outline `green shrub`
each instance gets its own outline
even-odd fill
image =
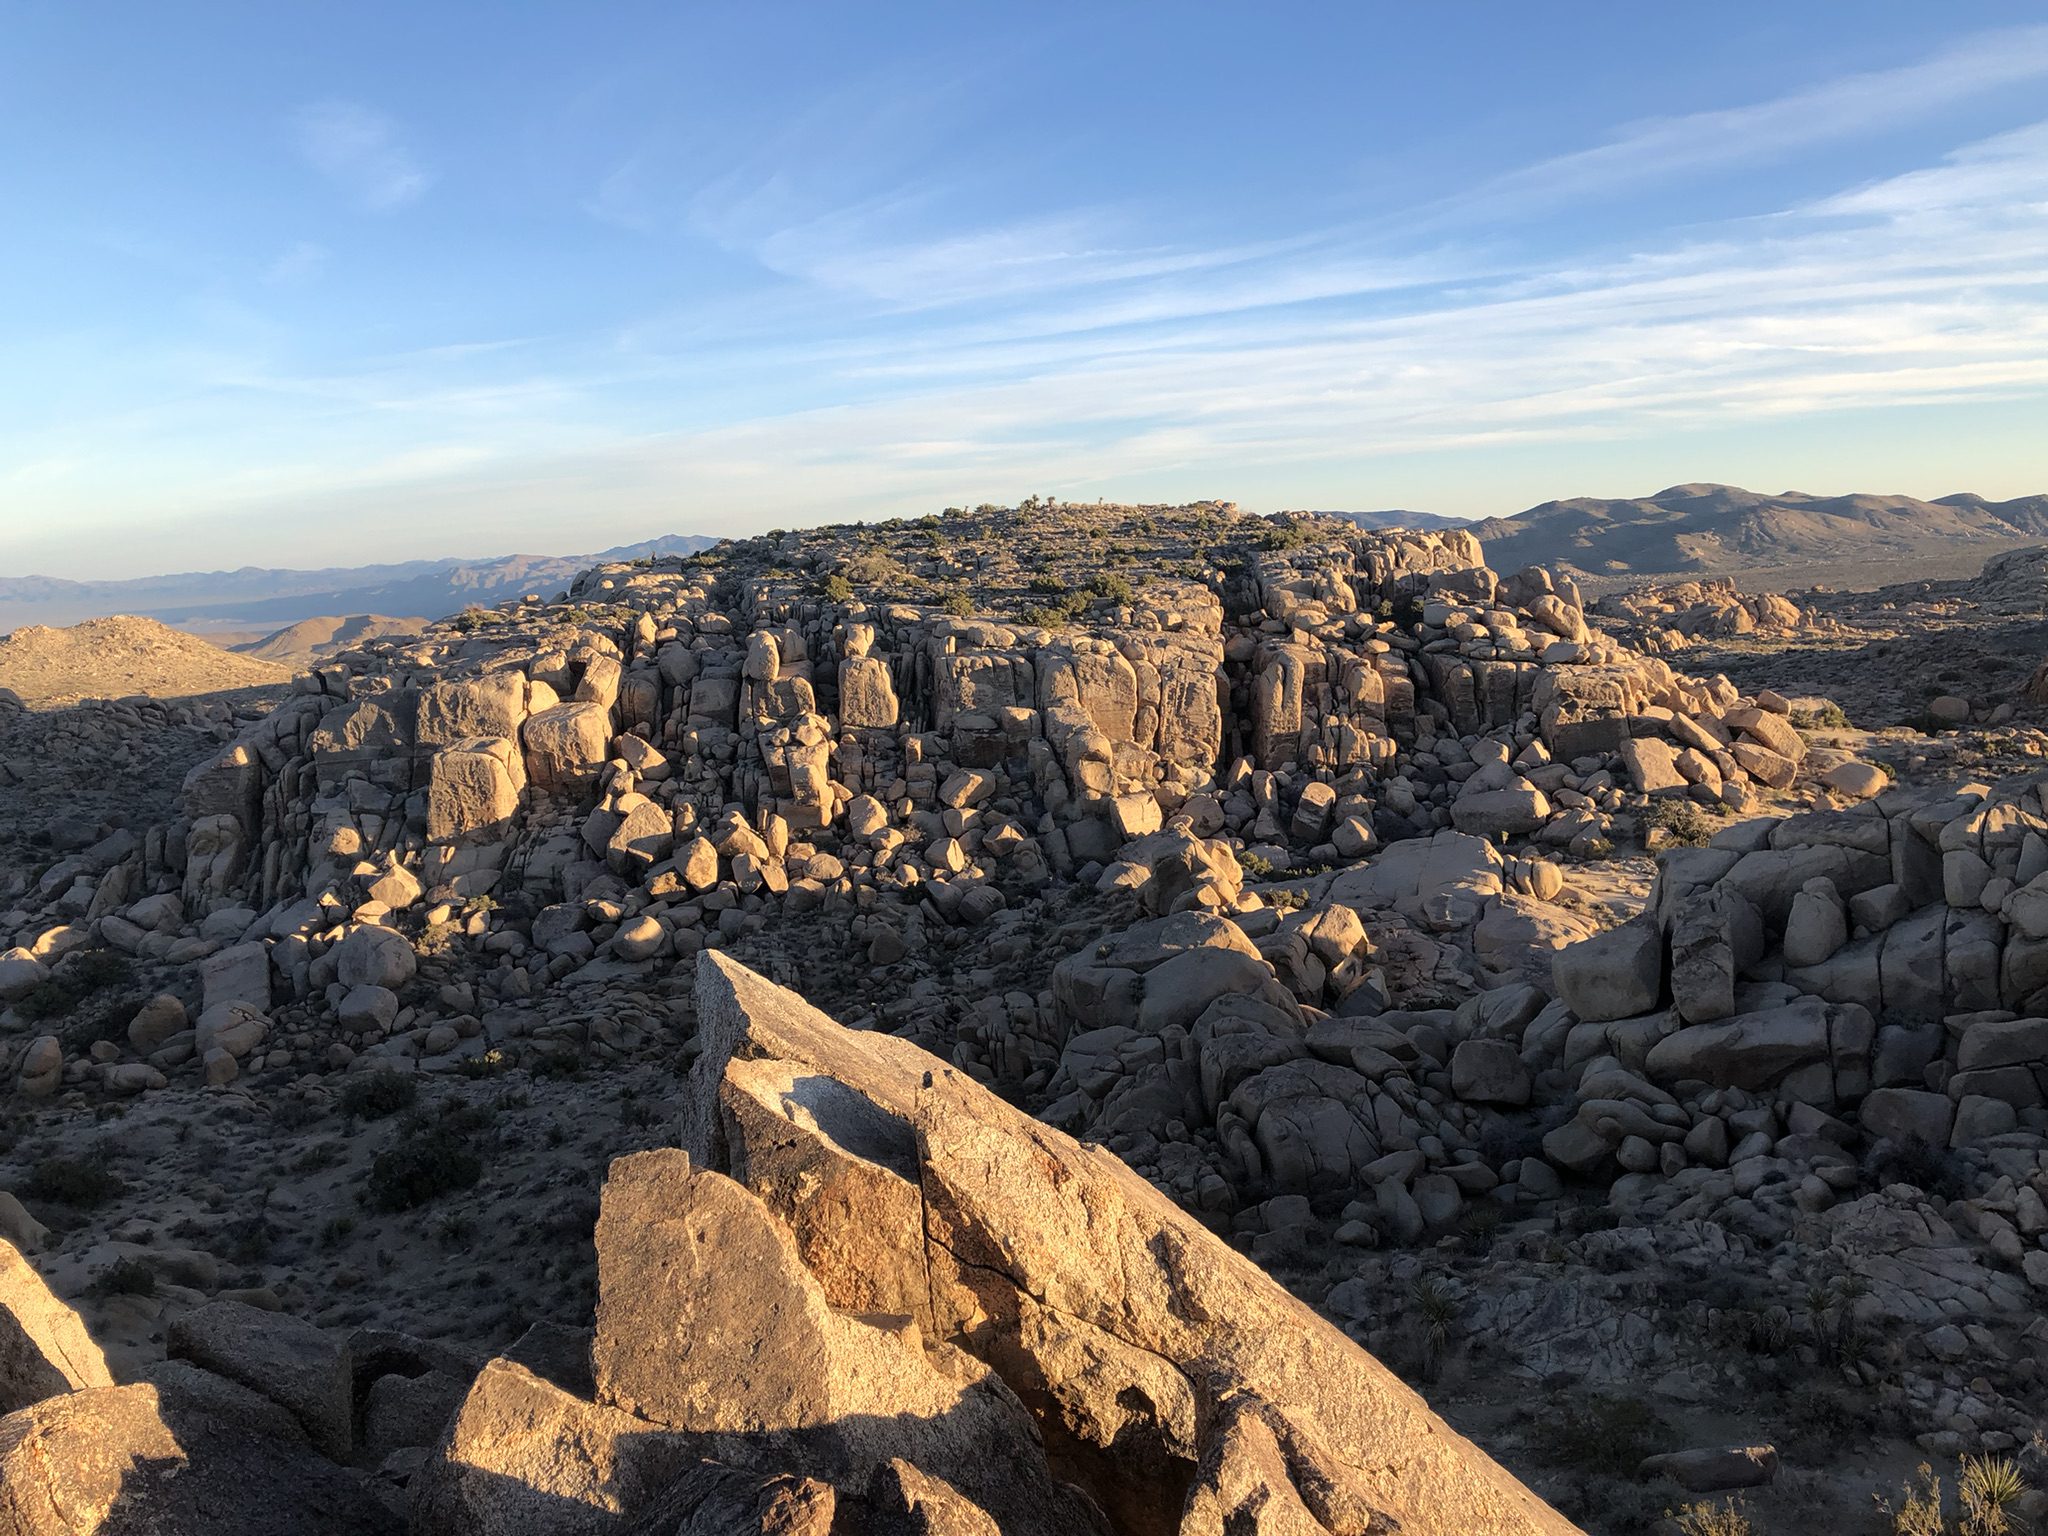
[[[1806,730],[1844,730],[1852,728],[1851,722],[1840,706],[1832,702],[1827,702],[1816,709],[1796,709],[1791,712],[1791,719],[1796,728]]]
[[[481,1178],[482,1161],[462,1137],[443,1126],[407,1135],[375,1158],[367,1177],[364,1194],[370,1206],[392,1212],[415,1209],[447,1193],[473,1187]]]
[[[100,949],[69,958],[50,976],[13,1004],[15,1010],[25,1018],[40,1022],[71,1013],[83,1002],[102,993],[118,991],[134,982],[134,963],[125,956]],[[94,1023],[105,1022],[96,1016]]]
[[[1118,603],[1127,603],[1132,599],[1133,590],[1129,581],[1120,575],[1107,574],[1096,577],[1090,584],[1090,588],[1099,598]]]
[[[1631,1477],[1643,1459],[1661,1449],[1669,1428],[1647,1402],[1632,1396],[1590,1394],[1575,1402],[1560,1404],[1553,1412],[1536,1417],[1530,1432],[1531,1455],[1542,1464],[1619,1477]]]
[[[127,1185],[108,1165],[108,1158],[105,1150],[97,1150],[85,1158],[53,1156],[42,1159],[33,1166],[22,1192],[32,1199],[58,1202],[80,1210],[96,1208],[122,1193]]]
[[[846,602],[854,597],[855,589],[850,581],[843,575],[835,573],[826,577],[819,587],[820,594],[826,599],[836,602]]]
[[[344,1115],[358,1120],[377,1120],[412,1107],[418,1099],[418,1085],[412,1077],[380,1071],[353,1077],[345,1085],[340,1096],[339,1107]]]
[[[1645,830],[1653,828],[1663,830],[1669,843],[1676,846],[1705,847],[1714,833],[1713,826],[1690,799],[1671,797],[1652,799],[1643,818]]]
[[[415,1209],[445,1194],[474,1186],[481,1178],[483,1163],[474,1143],[492,1121],[491,1112],[445,1102],[438,1117],[415,1112],[402,1121],[391,1146],[376,1156],[367,1174],[363,1197],[373,1208],[390,1212]]]
[[[151,1296],[155,1293],[157,1281],[155,1272],[149,1265],[134,1257],[122,1257],[107,1269],[99,1273],[87,1286],[88,1294],[98,1298],[120,1295]]]

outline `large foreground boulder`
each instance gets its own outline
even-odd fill
[[[772,1210],[795,1253],[831,1256],[809,1279],[831,1308],[853,1308],[860,1274],[895,1275],[907,1332],[944,1357],[951,1345],[985,1363],[1029,1411],[1052,1468],[1099,1504],[1117,1533],[1398,1528],[1408,1536],[1562,1533],[1575,1529],[1443,1421],[1389,1371],[1111,1156],[1032,1120],[902,1039],[850,1031],[716,951],[704,952],[698,970],[699,1053],[685,1104],[684,1138],[697,1182],[720,1169]],[[891,1208],[921,1212],[921,1221],[876,1219]],[[800,1164],[834,1177],[791,1178]]]

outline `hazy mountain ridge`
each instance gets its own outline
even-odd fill
[[[1513,569],[1530,564],[1567,564],[1597,577],[1681,573],[1729,574],[1781,567],[1807,567],[1835,562],[1869,565],[1967,552],[1972,559],[2048,537],[2048,494],[1995,502],[1967,492],[1929,501],[1898,495],[1817,496],[1794,492],[1767,494],[1716,484],[1677,485],[1645,498],[1577,498],[1547,502],[1515,516],[1469,523],[1496,568]]]
[[[1471,526],[1470,520],[1450,516],[1403,509],[1366,511],[1321,511],[1317,515],[1341,518],[1369,531],[1382,531],[1396,529],[1411,529],[1425,531],[1440,531]]]
[[[595,564],[694,552],[719,542],[708,535],[667,535],[580,556],[515,555],[473,560],[455,558],[305,570],[246,567],[230,571],[191,572],[104,582],[83,582],[39,576],[0,577],[0,633],[31,623],[60,626],[114,613],[131,613],[182,626],[273,628],[331,615],[386,615],[438,619],[472,604],[488,604],[533,590],[550,596]]]

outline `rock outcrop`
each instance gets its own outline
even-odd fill
[[[688,1457],[710,1458],[744,1497],[871,1522],[860,1529],[1082,1532],[1562,1533],[1574,1529],[1436,1417],[1390,1373],[1113,1159],[1034,1122],[903,1040],[851,1032],[715,951],[698,962],[699,1053],[692,1069],[680,1151],[645,1153],[612,1166],[597,1234],[600,1269],[593,1400],[579,1400],[501,1360],[485,1369],[418,1484],[414,1530],[432,1536],[559,1518],[563,1529],[609,1529],[663,1503]]]

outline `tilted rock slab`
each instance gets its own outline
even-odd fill
[[[948,1341],[988,1364],[1033,1415],[1054,1472],[1088,1492],[1120,1533],[1394,1531],[1410,1536],[1489,1536],[1577,1529],[1446,1424],[1388,1370],[1108,1154],[1036,1122],[902,1039],[849,1030],[715,950],[705,952],[697,976],[699,1046],[682,1126],[696,1181],[722,1169],[777,1215],[832,1308],[900,1311],[931,1346]]]
[[[0,1241],[0,1413],[9,1413],[62,1393],[114,1385],[101,1350],[94,1344],[77,1315],[54,1296],[40,1276],[11,1243]]]

